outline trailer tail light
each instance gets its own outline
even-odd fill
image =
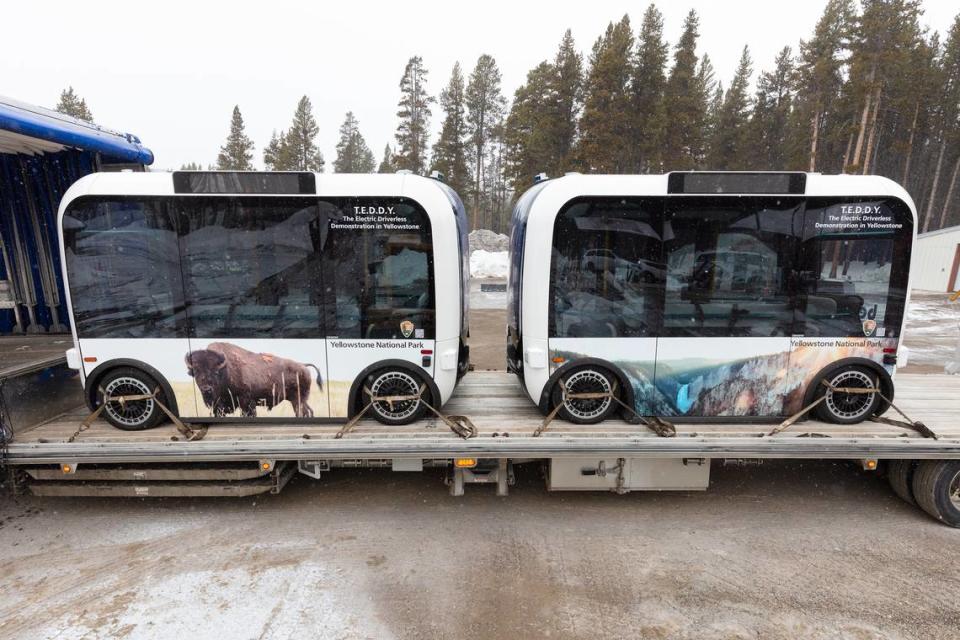
[[[473,458],[455,458],[454,461],[454,466],[457,468],[472,468],[476,467],[477,463],[477,459]]]

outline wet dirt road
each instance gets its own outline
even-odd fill
[[[0,499],[1,578],[0,637],[7,638],[509,638],[956,638],[960,623],[960,532],[939,524],[893,496],[882,479],[844,464],[767,463],[755,469],[714,466],[714,485],[707,493],[547,494],[536,468],[521,468],[510,497],[496,498],[491,487],[469,487],[464,498],[450,498],[437,473],[411,474],[336,470],[319,481],[298,477],[280,495],[240,499]]]

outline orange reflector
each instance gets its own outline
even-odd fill
[[[556,357],[552,358],[552,362],[559,364],[564,362],[566,358],[560,357]]]
[[[271,464],[268,462],[263,462],[261,465],[262,469],[264,470],[268,470],[271,468]]]
[[[85,362],[94,363],[92,362],[97,362],[97,358],[95,357],[84,357],[83,360]]]
[[[474,468],[477,464],[477,460],[473,458],[455,458],[454,463],[455,467],[460,468]]]
[[[64,464],[66,465],[62,465],[62,472],[68,474],[71,472],[71,467],[72,466]]]

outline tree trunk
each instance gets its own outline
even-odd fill
[[[864,157],[862,174],[867,176],[871,167],[874,150],[874,145],[876,137],[878,116],[879,107],[881,99],[881,89],[878,85],[873,100],[873,109],[869,134],[865,153]]]
[[[931,188],[924,217],[922,232],[926,232],[929,230],[933,207],[935,201],[944,155],[946,145],[944,140],[940,141],[940,150]]]
[[[919,112],[919,102],[917,102],[910,130],[903,174],[901,185],[906,189],[908,184],[910,167],[912,159],[913,150],[915,135]]]
[[[809,171],[813,173],[816,169],[816,159],[819,134],[819,123],[821,115],[821,111],[818,104],[811,122],[812,131],[811,132],[811,145],[809,155]]]
[[[849,161],[852,150],[854,135],[855,134],[851,133],[848,138],[848,142],[845,153],[843,161],[843,165],[842,170],[846,173],[846,169],[849,165]]]
[[[949,209],[954,195],[958,176],[958,171],[960,171],[960,155],[958,155],[954,165],[952,176],[944,204],[941,213],[939,223],[940,228],[944,228],[946,223],[947,215]]]

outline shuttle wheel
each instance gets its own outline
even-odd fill
[[[889,464],[887,472],[888,481],[895,494],[909,504],[916,504],[912,490],[912,479],[917,466],[917,461],[911,460],[892,460]]]
[[[881,399],[878,394],[854,393],[846,393],[823,388],[820,384],[822,391],[818,390],[818,394],[827,396],[816,408],[818,417],[827,422],[842,424],[853,424],[861,422],[874,414],[880,405]],[[829,373],[826,380],[832,387],[843,388],[876,388],[879,384],[876,373],[864,367],[852,366]]]
[[[366,385],[375,397],[415,396],[419,393],[423,382],[413,373],[400,369],[383,369],[373,373],[367,378]],[[392,401],[375,401],[370,410],[379,422],[389,425],[403,425],[411,423],[422,418],[427,409],[425,403],[431,400],[429,390],[424,390],[423,400],[419,399]]]
[[[163,412],[153,398],[126,401],[114,400],[108,402],[101,415],[112,425],[119,429],[131,431],[148,429],[157,426],[165,417]],[[125,396],[140,396],[152,394],[159,386],[156,380],[138,369],[126,367],[111,370],[100,380],[99,387],[107,397],[115,398]],[[166,400],[161,389],[157,398],[166,405]],[[103,394],[97,400],[103,403]]]
[[[919,506],[930,515],[950,526],[960,528],[960,461],[952,460],[946,460],[940,461],[931,460],[920,462],[913,477],[912,485],[914,498]]]
[[[554,386],[551,396],[552,407],[562,406],[557,414],[562,418],[576,424],[593,424],[601,422],[611,415],[617,407],[613,399],[609,397],[593,398],[569,398],[564,400],[564,388],[567,394],[609,393],[613,391],[615,378],[607,369],[591,366],[574,367],[569,373],[563,374]]]

